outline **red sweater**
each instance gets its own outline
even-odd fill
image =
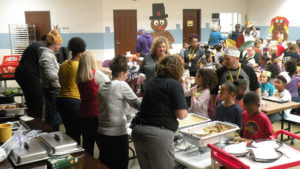
[[[243,113],[243,136],[243,137],[249,139],[254,140],[263,139],[267,139],[272,135],[273,131],[273,127],[270,121],[267,116],[263,113],[261,113],[253,115],[248,114],[245,110]]]
[[[98,107],[97,94],[99,86],[95,81],[95,78],[94,78],[90,81],[86,82],[77,84],[80,94],[81,102],[79,112],[79,117],[82,118],[97,118],[98,116]],[[93,74],[95,75],[95,70],[93,70]]]

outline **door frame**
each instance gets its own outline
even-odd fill
[[[136,17],[136,31],[134,32],[137,32],[137,9],[114,9],[113,12],[113,20],[114,34],[114,49],[115,55],[117,55],[116,42],[116,38],[115,34],[116,30],[115,23],[115,12],[118,11],[135,11]]]
[[[184,23],[185,25],[184,20],[184,11],[196,11],[194,10],[199,11],[198,18],[199,16],[199,28],[198,26],[199,36],[198,34],[199,38],[199,43],[201,40],[201,9],[183,9],[182,18],[183,16],[182,20],[183,26],[182,24],[182,29],[184,29]],[[183,34],[182,39],[182,46],[184,42],[184,30],[182,30],[182,36]]]

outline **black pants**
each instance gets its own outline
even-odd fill
[[[111,169],[126,169],[128,168],[129,146],[128,139],[128,135],[116,136],[110,136],[99,134],[98,133],[97,142],[99,142],[100,154],[100,161],[104,163],[106,165]]]
[[[31,116],[42,118],[43,102],[43,94],[39,76],[38,75],[37,73],[31,72],[25,72],[27,71],[17,69],[15,75],[16,80],[23,92],[28,109],[28,114]]]
[[[94,153],[94,145],[96,141],[97,135],[98,122],[98,118],[79,118],[80,124],[83,140],[83,147],[89,154],[93,155]],[[99,149],[100,149],[99,146],[98,141],[97,144]]]
[[[80,145],[80,141],[81,131],[78,115],[80,104],[81,101],[79,99],[62,97],[58,97],[56,101],[58,111],[62,119],[64,125],[66,129],[66,134],[70,136],[72,138]]]
[[[54,88],[50,87],[52,88],[43,88],[43,92],[45,101],[45,108],[46,106],[45,113],[45,119],[46,123],[52,126],[55,132],[59,130],[59,125],[61,121],[61,118],[57,110],[56,100],[58,92],[58,88]]]

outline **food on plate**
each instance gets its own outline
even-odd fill
[[[253,141],[251,140],[239,137],[235,137],[226,141],[226,144],[237,144],[245,142],[246,143],[250,143]]]
[[[186,125],[196,124],[196,123],[204,121],[205,119],[202,118],[196,115],[189,115],[189,116],[182,120],[179,120],[179,127],[188,126]]]
[[[206,136],[215,134],[228,130],[228,128],[224,125],[222,125],[218,124],[220,125],[215,125],[208,127],[204,128],[201,130],[194,131],[190,131],[190,134],[195,135],[198,137],[204,137]]]
[[[13,104],[11,105],[0,105],[0,110],[12,109],[21,108],[21,106],[17,104]]]

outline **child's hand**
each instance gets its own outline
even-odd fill
[[[191,89],[192,96],[196,96],[197,88],[198,86],[197,85],[192,88]]]

